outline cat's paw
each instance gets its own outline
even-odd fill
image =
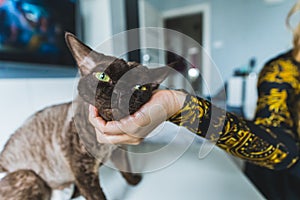
[[[137,185],[142,180],[142,176],[140,174],[136,174],[128,173],[127,174],[125,178],[128,184],[133,185]]]

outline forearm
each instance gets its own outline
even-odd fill
[[[182,109],[169,118],[170,121],[180,126],[183,126],[200,136],[215,142],[220,147],[233,155],[256,164],[272,169],[279,169],[288,168],[294,164],[298,159],[298,148],[293,138],[288,136],[280,137],[280,134],[273,133],[271,129],[259,125],[255,125],[254,122],[247,121],[212,105],[209,101],[194,96],[188,95],[182,108]]]

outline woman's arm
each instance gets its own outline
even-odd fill
[[[240,158],[270,169],[281,169],[288,168],[294,164],[298,159],[298,150],[297,142],[296,125],[292,117],[292,110],[295,103],[295,97],[299,91],[299,73],[296,67],[290,61],[284,61],[278,60],[265,66],[260,75],[258,86],[259,95],[256,114],[254,121],[248,121],[238,117],[232,113],[226,112],[213,106],[210,102],[198,97],[189,95],[183,108],[169,119],[171,122],[187,128],[198,135],[216,142],[217,145],[228,152]]]
[[[295,137],[295,124],[292,119],[291,108],[297,92],[299,74],[290,66],[282,66],[286,63],[274,62],[264,67],[259,79],[259,96],[256,117],[254,121],[248,121],[214,106],[208,101],[198,97],[183,93],[179,91],[171,91],[165,90],[157,92],[142,108],[133,115],[119,121],[106,122],[97,116],[97,112],[91,108],[90,121],[96,127],[98,142],[104,142],[134,144],[139,144],[146,135],[151,132],[154,128],[167,119],[177,125],[185,127],[196,134],[200,136],[216,142],[219,147],[232,154],[238,157],[264,167],[271,169],[283,169],[288,168],[298,161],[298,148]]]

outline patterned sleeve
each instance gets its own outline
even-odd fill
[[[170,118],[169,121],[186,128],[200,136],[216,142],[219,147],[238,157],[253,163],[270,169],[279,170],[289,168],[298,161],[298,151],[297,136],[293,119],[293,115],[291,109],[298,94],[300,85],[299,82],[299,73],[296,67],[287,61],[281,62],[279,60],[266,65],[262,71],[258,83],[259,96],[257,105],[256,116],[253,121],[248,121],[214,106],[208,101],[192,95],[188,95],[183,108]]]

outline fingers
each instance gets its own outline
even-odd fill
[[[89,107],[89,113],[91,117],[97,117],[98,115],[97,108],[90,104]]]
[[[120,144],[125,144],[136,145],[141,143],[143,139],[135,136],[127,134],[128,131],[124,131],[124,128],[119,128],[122,127],[128,127],[127,123],[133,119],[122,119],[121,121],[117,121],[107,122],[100,117],[97,110],[94,106],[90,105],[89,110],[89,120],[90,122],[95,128],[97,140],[99,143]]]
[[[94,126],[96,131],[99,132],[104,133],[108,133],[107,129],[108,131],[109,129],[109,133],[112,134],[118,134],[120,133],[120,129],[118,129],[118,126],[114,126],[115,122],[110,122],[108,126],[108,124],[103,118],[98,115],[97,107],[96,109],[94,106],[90,105],[89,108],[89,119],[90,123]]]
[[[90,105],[89,108],[89,120],[92,125],[97,129],[99,129],[99,131],[103,131],[100,129],[105,126],[106,122],[106,121],[101,118],[98,114],[98,112],[97,110],[94,106]]]
[[[140,144],[143,140],[141,138],[133,137],[127,134],[119,134],[117,135],[105,134],[98,131],[96,131],[96,134],[97,140],[99,143],[110,144],[123,144],[132,145],[136,145]]]

